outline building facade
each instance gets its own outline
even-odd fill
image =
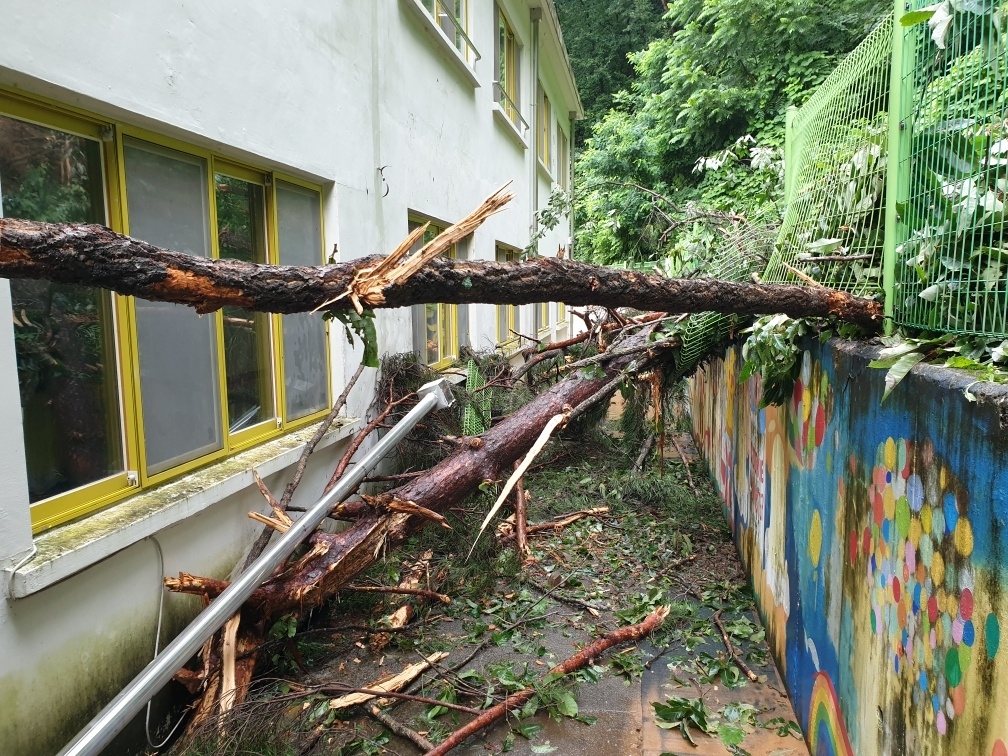
[[[570,130],[582,111],[551,0],[343,0],[327,3],[126,3],[50,4],[0,0],[6,38],[0,49],[0,199],[4,216],[59,222],[94,222],[168,248],[207,257],[303,265],[388,252],[417,224],[428,223],[428,238],[469,213],[487,195],[509,181],[516,200],[448,254],[473,259],[516,259],[530,246],[537,212],[557,188],[570,191]],[[181,571],[227,576],[258,531],[246,512],[264,508],[249,471],[254,465],[275,490],[283,487],[304,443],[359,363],[361,351],[314,314],[271,316],[229,308],[211,315],[86,288],[25,281],[0,282],[0,308],[12,311],[11,325],[0,329],[0,563],[3,568],[0,609],[0,678],[8,703],[0,713],[0,752],[54,753],[150,659],[159,622],[163,643],[200,609],[191,598],[162,594],[161,577]],[[463,348],[515,350],[520,332],[540,339],[567,335],[562,302],[518,307],[428,305],[377,314],[378,341],[382,352],[416,351],[430,364],[447,370]],[[303,504],[315,500],[353,425],[325,438],[299,491]],[[532,245],[549,256],[570,244],[569,218]],[[350,394],[349,415],[362,417],[371,399],[373,375]]]

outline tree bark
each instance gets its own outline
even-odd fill
[[[881,327],[883,312],[881,303],[823,287],[739,283],[708,279],[676,279],[552,258],[506,263],[435,258],[411,275],[381,288],[372,279],[367,287],[354,288],[361,274],[385,258],[369,257],[350,262],[314,267],[260,265],[233,260],[214,260],[166,250],[110,231],[103,226],[80,224],[52,224],[14,219],[0,219],[0,277],[35,278],[100,287],[122,294],[188,305],[203,313],[231,305],[253,311],[292,313],[322,308],[345,309],[352,306],[351,291],[365,307],[400,307],[431,302],[452,303],[521,304],[548,301],[682,313],[710,311],[750,315],[781,312],[793,317],[836,317],[874,331]]]
[[[509,475],[514,462],[532,446],[549,418],[600,396],[600,392],[608,387],[614,390],[619,373],[633,361],[654,361],[669,341],[655,342],[653,355],[637,353],[614,357],[599,377],[587,379],[575,374],[540,394],[528,404],[503,419],[484,434],[480,445],[462,445],[437,465],[415,479],[376,498],[377,506],[365,513],[348,529],[339,533],[314,532],[307,541],[307,552],[283,572],[271,578],[252,594],[243,610],[249,620],[291,612],[300,613],[331,595],[358,573],[372,564],[380,553],[399,544],[431,520],[418,515],[394,511],[393,501],[408,502],[440,514],[475,492],[483,481],[499,480]],[[228,582],[181,573],[178,578],[166,579],[166,585],[172,590],[214,598],[227,587]],[[654,326],[648,326],[625,340],[627,346],[647,341]]]

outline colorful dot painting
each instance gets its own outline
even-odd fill
[[[971,560],[974,544],[965,491],[928,442],[920,444],[890,438],[878,446],[867,489],[869,505],[866,522],[850,533],[850,555],[853,565],[863,561],[872,610],[870,621],[872,632],[885,638],[890,656],[889,669],[911,682],[915,704],[931,708],[929,719],[940,735],[945,735],[965,709],[966,695],[963,681],[975,653],[985,653],[993,660],[999,646],[1000,630],[996,616],[975,617],[974,572]]]
[[[799,378],[796,380],[789,414],[791,421],[788,430],[789,441],[804,469],[811,469],[815,467],[817,449],[822,446],[833,403],[833,392],[826,373],[818,360],[813,362],[809,352],[805,350]]]

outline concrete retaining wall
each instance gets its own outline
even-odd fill
[[[1008,620],[1008,390],[976,383],[965,373],[926,366],[915,369],[882,405],[885,371],[867,368],[875,350],[836,339],[823,346],[809,342],[793,396],[786,406],[760,409],[761,387],[758,376],[740,385],[741,355],[737,347],[702,368],[691,381],[690,391],[695,435],[724,499],[725,511],[754,589],[772,647],[813,754],[1006,754],[1008,735],[1008,654],[1001,639]]]

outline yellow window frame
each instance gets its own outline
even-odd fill
[[[519,95],[518,89],[519,85],[518,76],[519,47],[515,33],[502,10],[498,6],[498,53],[500,59],[498,63],[498,85],[506,97],[500,104],[506,115],[514,125],[519,126],[521,120],[518,103]]]
[[[538,333],[535,335],[540,335],[550,330],[551,326],[549,319],[549,302],[542,302],[536,304],[538,318],[539,320]]]
[[[439,346],[438,353],[439,360],[426,364],[433,369],[440,370],[450,367],[458,355],[459,350],[458,317],[458,307],[454,304],[436,303],[437,333]],[[448,227],[437,222],[422,217],[418,215],[410,214],[408,220],[410,224],[428,225],[421,241],[424,245],[442,233]],[[442,255],[451,259],[457,259],[457,245],[452,244]],[[427,356],[425,347],[424,359],[426,363]]]
[[[142,423],[142,388],[139,375],[139,359],[134,359],[131,364],[134,373],[135,397],[134,411],[137,421],[141,462],[138,471],[142,487],[158,484],[227,457],[237,452],[317,421],[328,413],[328,407],[295,420],[288,420],[284,393],[282,318],[278,315],[271,315],[272,349],[275,417],[232,435],[228,430],[226,376],[222,311],[205,316],[214,318],[217,338],[218,384],[223,442],[221,448],[157,473],[148,474]],[[211,254],[213,259],[219,259],[217,207],[213,181],[213,173],[220,172],[261,183],[266,187],[268,259],[269,263],[278,263],[278,221],[274,188],[278,180],[308,189],[319,195],[320,224],[324,222],[322,191],[320,187],[292,176],[271,173],[178,140],[128,125],[122,125],[118,131],[117,143],[120,165],[124,165],[123,152],[124,138],[131,137],[161,147],[206,160],[209,178],[208,186],[211,232]],[[126,203],[125,170],[119,173],[123,228],[128,235],[128,209]],[[328,338],[326,338],[326,388],[327,404],[331,404],[331,370]],[[134,354],[138,354],[135,330],[132,335]],[[323,250],[319,249],[319,264],[324,263]]]
[[[496,305],[495,310],[497,344],[506,352],[511,351],[518,346],[519,337],[516,333],[518,329],[518,307],[514,305]],[[495,248],[495,257],[497,262],[512,262],[520,259],[520,251],[510,248],[498,243]],[[499,340],[502,329],[510,335],[503,340]]]
[[[110,293],[111,297],[124,464],[125,471],[29,505],[32,530],[35,534],[91,513],[149,487],[180,476],[256,444],[318,421],[328,413],[329,406],[293,421],[287,418],[284,392],[282,318],[278,315],[270,315],[274,417],[234,434],[228,433],[226,381],[222,313],[213,313],[217,335],[219,392],[221,397],[222,448],[163,471],[148,476],[142,423],[136,319],[134,298]],[[274,188],[278,180],[312,191],[318,196],[321,233],[325,239],[324,192],[320,185],[289,175],[271,173],[263,169],[151,131],[101,117],[46,99],[0,89],[0,114],[93,140],[100,144],[103,170],[102,183],[106,205],[106,222],[113,231],[129,234],[123,151],[126,136],[205,160],[208,173],[208,201],[211,229],[211,257],[219,258],[214,174],[221,173],[264,186],[267,253],[268,263],[278,263],[277,213]],[[330,344],[327,336],[325,357],[327,405],[332,401]],[[324,264],[324,249],[319,249],[319,264]]]
[[[125,470],[121,472],[28,505],[34,534],[91,513],[135,491],[130,471],[138,469],[139,450],[132,430],[136,422],[132,398],[135,388],[130,372],[125,369],[132,361],[129,351],[130,316],[126,298],[110,292],[119,405],[120,426]],[[44,127],[62,131],[96,141],[101,147],[103,174],[101,178],[105,200],[105,214],[109,229],[120,231],[120,202],[117,183],[113,180],[119,169],[117,152],[107,140],[112,124],[106,120],[90,116],[74,109],[62,107],[39,98],[26,98],[17,94],[0,90],[0,114]]]
[[[545,89],[540,81],[539,87],[540,91],[539,126],[538,131],[538,147],[539,159],[548,170],[551,170],[551,156],[552,118],[551,104]]]
[[[276,434],[285,426],[278,397],[280,385],[283,381],[279,324],[280,317],[272,313],[268,319],[270,331],[270,346],[267,364],[260,366],[268,368],[272,386],[273,416],[236,433],[226,432],[225,448],[231,453],[250,447]],[[269,173],[247,167],[239,163],[211,156],[210,184],[214,184],[214,178],[218,173],[263,187],[266,253],[266,263],[278,264],[278,245],[272,240],[276,222],[272,220],[275,213],[272,177]],[[223,320],[221,316],[218,328],[218,357],[225,383],[225,391],[222,402],[225,410],[225,429],[227,425],[226,366]],[[215,232],[211,234],[214,258],[220,259],[219,228],[217,215],[216,192],[211,185],[213,200],[211,205],[212,225]]]

